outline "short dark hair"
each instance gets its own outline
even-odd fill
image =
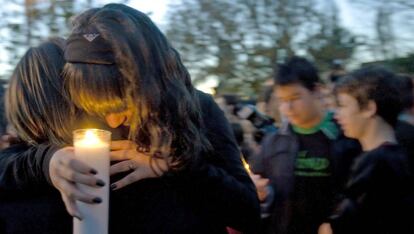
[[[370,100],[374,101],[377,106],[377,110],[376,114],[385,120],[390,126],[395,126],[399,114],[403,109],[402,97],[399,94],[398,87],[399,89],[399,81],[394,73],[385,68],[376,66],[372,66],[359,69],[344,77],[335,87],[335,93],[345,93],[355,97],[361,109],[365,108]]]
[[[320,81],[319,74],[318,76],[318,71],[314,65],[306,59],[301,57],[293,56],[295,57],[290,58],[287,62],[278,66],[275,73],[274,80],[276,85],[280,85],[301,84],[306,88],[312,91],[314,90],[316,86]]]

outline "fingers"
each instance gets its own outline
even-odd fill
[[[136,148],[136,144],[134,142],[126,140],[121,140],[117,141],[112,141],[111,144],[111,150],[121,150],[134,149]]]
[[[257,182],[263,178],[259,175],[255,174],[250,174],[250,176],[254,184],[257,186]]]
[[[112,184],[111,187],[112,190],[117,190],[135,182],[136,182],[139,180],[143,179],[143,177],[142,172],[141,174],[139,170],[137,170],[132,173],[129,174],[120,180]]]
[[[145,154],[138,152],[134,149],[125,150],[121,150],[111,151],[110,153],[110,157],[111,161],[120,161],[127,160],[139,157],[139,156],[143,156],[147,157],[149,156],[145,156]]]
[[[260,177],[260,176],[256,174],[250,173],[249,175],[250,177],[253,181],[259,179]]]
[[[91,204],[97,204],[102,202],[102,199],[99,197],[97,197],[84,193],[77,188],[74,184],[69,183],[65,181],[62,181],[62,183],[59,189],[62,197],[63,202],[65,205],[66,209],[70,215],[79,219],[80,220],[82,220],[82,216],[76,204],[76,200]]]
[[[58,162],[58,166],[55,170],[55,173],[62,179],[72,182],[79,183],[95,187],[99,186],[100,188],[106,184],[101,180],[96,178],[92,175],[98,172],[92,168],[84,163],[78,160],[68,156],[69,157],[61,157]]]
[[[259,175],[255,174],[250,174],[257,191],[258,197],[260,201],[264,201],[268,195],[269,191],[268,190],[269,179],[265,178],[263,178]]]
[[[80,220],[82,220],[82,216],[80,212],[77,207],[76,202],[77,200],[90,204],[98,204],[102,202],[102,199],[98,197],[91,195],[85,193],[81,191],[72,183],[66,181],[62,181],[59,187],[59,190],[61,194],[62,199],[65,205],[66,209],[70,215],[79,219]]]
[[[49,171],[52,184],[58,189],[61,194],[67,210],[71,215],[79,218],[80,219],[82,218],[76,206],[76,200],[82,201],[90,204],[103,202],[101,198],[82,192],[74,182],[84,184],[87,186],[104,186],[104,182],[92,176],[97,173],[97,171],[74,158],[74,154],[73,147],[66,147],[55,152],[49,164]]]
[[[111,151],[110,153],[110,157],[111,161],[121,161],[131,159],[135,156],[130,152],[132,150],[118,150],[116,151]]]
[[[60,172],[59,170],[59,175],[65,179],[72,182],[77,183],[78,183],[94,187],[103,187],[105,184],[106,183],[102,180],[97,178],[90,174],[86,174],[78,173],[72,170],[61,170]]]
[[[84,163],[74,158],[72,154],[70,157],[60,157],[59,161],[59,165],[60,164],[71,169],[83,174],[89,174],[89,173],[93,174],[97,174],[97,171],[91,167]],[[73,151],[73,149],[68,149],[69,152],[69,150]]]
[[[251,173],[253,174],[250,174],[251,177],[253,181],[258,181],[267,180],[267,181],[270,179],[264,178],[260,175],[256,174]]]
[[[262,178],[260,175],[256,174],[251,174],[251,179],[252,177],[253,182],[258,190],[260,190],[267,186],[269,183],[269,179],[265,178]]]
[[[269,183],[269,179],[260,179],[255,182],[257,188],[258,187],[264,187],[268,185]]]
[[[72,183],[70,183],[66,181],[62,181],[60,188],[61,193],[63,193],[70,200],[76,201],[77,200],[90,204],[99,203],[103,202],[102,201],[102,199],[98,197],[82,192],[79,188]]]
[[[324,223],[322,224],[321,224],[318,230],[318,234],[331,234],[333,233],[330,223]]]
[[[154,173],[154,172],[149,165],[150,164],[140,164],[133,160],[127,160],[118,163],[111,166],[110,171],[110,175],[116,174],[121,172],[125,172],[133,170],[133,171],[122,179],[111,185],[111,189],[116,190],[126,186],[139,180],[146,178],[153,178],[158,176],[160,176]]]
[[[115,164],[110,167],[110,175],[114,175],[115,174],[132,170],[134,170],[138,167],[137,166],[135,162],[131,160],[126,160],[128,161],[123,161]]]
[[[61,196],[64,203],[67,211],[70,215],[79,219],[80,220],[82,220],[83,219],[78,209],[77,208],[76,203],[75,201],[70,199],[65,195],[62,192]]]

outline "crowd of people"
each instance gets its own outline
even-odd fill
[[[95,187],[110,186],[109,233],[265,233],[295,234],[366,233],[413,233],[414,187],[413,167],[414,111],[413,79],[408,75],[400,75],[381,67],[366,67],[354,71],[335,73],[332,86],[323,85],[316,67],[306,58],[293,57],[278,65],[271,85],[266,88],[260,106],[252,102],[244,102],[234,95],[223,95],[215,98],[194,88],[189,74],[178,53],[148,16],[137,10],[121,4],[109,4],[99,8],[89,9],[74,18],[72,31],[67,39],[54,38],[28,50],[17,65],[10,79],[5,96],[5,111],[9,126],[3,136],[0,154],[0,233],[72,233],[72,218],[85,219],[77,206],[78,201],[98,206],[103,199],[84,192],[79,185]],[[72,145],[72,131],[84,127],[105,129],[112,132],[111,153],[111,185],[105,184],[95,168],[76,159]]]
[[[414,233],[412,221],[413,195],[414,126],[412,122],[414,97],[413,78],[404,74],[396,74],[385,68],[376,66],[364,67],[348,73],[341,71],[341,75],[323,82],[316,67],[307,59],[299,57],[292,57],[283,64],[278,65],[274,78],[273,91],[277,104],[272,106],[278,109],[277,127],[274,131],[266,133],[263,139],[244,150],[247,141],[241,141],[240,147],[242,152],[249,152],[245,157],[249,163],[251,171],[250,175],[256,186],[258,197],[261,204],[261,233]],[[244,118],[228,118],[234,121],[233,126],[246,124]],[[251,135],[254,131],[248,130],[244,133]]]

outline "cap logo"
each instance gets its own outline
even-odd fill
[[[95,38],[99,36],[99,34],[83,34],[83,37],[90,42],[92,42]]]

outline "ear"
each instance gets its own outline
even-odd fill
[[[366,106],[362,111],[362,115],[367,118],[371,118],[375,116],[377,113],[377,106],[375,102],[371,100],[370,100]]]

